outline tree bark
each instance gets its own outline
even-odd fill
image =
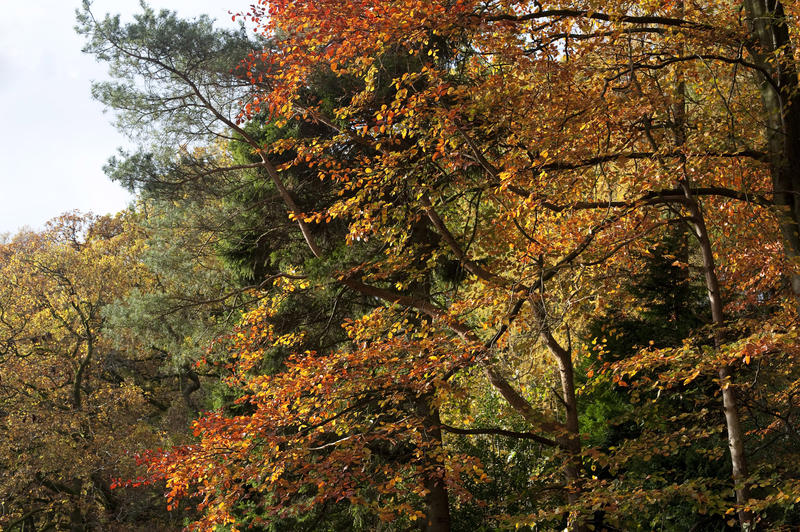
[[[430,470],[425,472],[423,483],[426,490],[425,501],[426,511],[425,522],[421,528],[422,532],[449,532],[451,528],[448,493],[444,477],[444,462],[442,458],[430,460],[435,471]],[[441,422],[438,408],[425,404],[424,408],[428,409],[426,433],[427,438],[434,446],[436,450],[434,456],[440,457],[438,452],[442,450],[442,443]]]
[[[754,519],[752,513],[746,510],[749,493],[747,482],[747,467],[743,433],[735,392],[732,386],[732,368],[726,364],[718,370],[723,402],[723,409],[726,425],[736,499],[738,506],[738,517],[742,530],[750,531],[754,529]],[[700,244],[705,280],[714,328],[715,345],[718,350],[721,345],[724,322],[724,313],[712,249],[703,215],[697,202],[691,195],[688,185],[683,184],[694,230]]]
[[[558,435],[557,440],[560,447],[567,451],[568,456],[564,468],[564,475],[567,486],[566,498],[570,505],[576,504],[580,501],[581,488],[580,484],[581,446],[579,427],[579,420],[574,378],[574,371],[571,354],[568,350],[563,347],[551,333],[544,310],[539,301],[530,301],[535,319],[538,323],[540,338],[556,361],[559,369],[562,393],[560,398],[565,409],[566,422],[564,431]],[[579,512],[573,510],[568,517],[568,529],[581,532],[587,529]]]
[[[744,5],[747,15],[748,30],[756,45],[750,45],[748,49],[755,63],[762,71],[759,86],[765,113],[765,124],[774,199],[778,212],[786,256],[796,266],[790,277],[793,294],[800,304],[800,274],[796,267],[800,257],[800,97],[797,68],[794,59],[794,46],[790,39],[785,12],[781,3],[774,0],[745,0]]]
[[[745,509],[750,493],[746,484],[747,470],[743,434],[735,393],[732,387],[732,370],[726,363],[718,371],[723,402],[723,409],[726,425],[736,500],[738,507],[738,518],[742,530],[753,530],[753,515]],[[690,224],[697,238],[703,262],[704,278],[713,321],[715,349],[719,350],[723,340],[724,317],[722,299],[714,260],[713,251],[703,213],[693,193],[685,171],[677,184],[683,190],[689,212]],[[683,147],[686,140],[686,88],[683,76],[679,68],[675,90],[675,100],[673,104],[674,140],[677,148]],[[683,0],[679,1],[678,8],[682,17],[684,9]],[[679,44],[678,55],[683,55],[683,47]]]
[[[69,517],[70,521],[70,532],[85,532],[86,528],[82,513],[76,505],[72,510]]]

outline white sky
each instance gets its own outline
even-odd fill
[[[126,191],[105,177],[101,168],[119,146],[127,146],[126,139],[111,126],[111,114],[103,114],[102,106],[90,97],[90,82],[106,78],[106,66],[96,64],[92,57],[81,53],[83,38],[75,33],[75,9],[80,6],[80,0],[0,0],[0,233],[15,232],[22,226],[41,228],[46,221],[66,211],[76,209],[102,214],[122,210],[131,198]],[[186,17],[207,14],[223,25],[233,24],[227,11],[245,11],[252,0],[151,0],[147,3],[155,9],[171,9]],[[98,18],[108,12],[122,14],[124,20],[140,10],[138,0],[94,0],[92,10]]]

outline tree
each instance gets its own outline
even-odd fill
[[[164,516],[150,514],[143,508],[152,492],[132,491],[124,498],[111,491],[112,478],[135,474],[135,465],[127,451],[160,444],[162,440],[156,427],[147,422],[166,391],[162,385],[147,391],[134,377],[149,379],[159,366],[142,354],[114,348],[104,331],[103,307],[124,295],[135,285],[148,277],[138,259],[141,241],[135,240],[125,217],[96,217],[72,213],[51,221],[43,233],[22,232],[0,248],[0,336],[2,343],[0,366],[0,437],[4,443],[0,449],[0,497],[3,501],[2,528],[28,530],[53,528],[75,530],[100,527],[133,528],[133,521],[161,520]]]
[[[174,379],[181,392],[176,404],[164,405],[176,424],[172,429],[176,432],[184,432],[191,420],[211,397],[202,388],[204,381],[213,385],[218,376],[200,374],[194,366],[202,358],[213,358],[214,350],[210,348],[217,337],[226,334],[252,300],[232,273],[228,271],[217,255],[217,241],[213,229],[218,221],[214,204],[205,204],[200,218],[198,209],[180,209],[171,201],[142,197],[134,210],[127,215],[131,221],[130,230],[142,244],[139,260],[142,269],[148,273],[129,292],[104,307],[105,333],[117,348],[146,353],[160,362],[160,379]],[[147,381],[147,375],[140,375],[137,384],[146,388],[158,384]]]
[[[547,196],[548,172],[601,166],[602,178],[615,174],[604,186],[633,195],[631,200],[618,202],[593,198],[572,205],[572,209],[638,207],[635,203],[681,205],[698,239],[716,333],[717,348],[722,348],[723,304],[707,222],[695,195],[707,193],[741,199],[735,187],[701,187],[698,183],[740,158],[733,169],[749,180],[764,183],[764,175],[745,161],[761,158],[761,152],[741,143],[737,133],[713,126],[701,136],[688,134],[688,126],[696,127],[698,115],[721,124],[727,114],[736,122],[735,106],[752,100],[755,88],[731,86],[730,94],[689,101],[686,94],[702,95],[720,76],[710,63],[741,64],[743,59],[730,55],[737,45],[747,41],[749,28],[741,28],[724,5],[700,13],[695,6],[674,5],[654,6],[645,12],[598,13],[569,6],[518,6],[463,4],[454,6],[399,3],[384,11],[379,5],[357,8],[293,2],[272,6],[262,25],[266,31],[290,34],[284,53],[268,57],[282,83],[273,81],[270,92],[258,97],[283,117],[299,112],[331,124],[316,108],[303,108],[293,99],[311,64],[325,62],[344,73],[367,79],[386,43],[431,56],[422,90],[398,80],[394,106],[374,112],[374,127],[368,122],[359,133],[376,151],[382,177],[388,181],[398,172],[420,158],[397,139],[426,121],[420,144],[443,158],[440,183],[468,165],[481,165],[486,176],[520,196],[507,200],[514,205],[538,196],[540,207],[563,210]],[[746,461],[739,409],[731,387],[732,367],[723,362],[719,370],[741,525],[753,526],[746,505],[748,498]],[[452,61],[437,63],[437,57],[454,57],[437,45],[455,33],[488,59],[472,63],[486,74],[460,86],[453,78]],[[532,120],[498,104],[497,96],[537,106],[531,86],[547,91],[558,104],[543,112],[544,120]],[[353,117],[350,127],[337,127],[343,135],[358,135],[357,117],[371,103],[368,82],[364,97],[351,106],[338,109],[336,118]],[[562,366],[564,394],[568,412],[571,371],[555,341],[546,330],[543,338]],[[328,174],[341,182],[375,170],[367,166]],[[594,139],[579,131],[594,123],[607,137]],[[783,159],[779,166],[770,158],[772,173],[787,162],[774,146],[766,151]],[[573,216],[570,222],[595,232],[599,227]],[[472,272],[490,282],[492,269],[473,267]],[[431,216],[429,199],[423,191],[419,210]],[[525,81],[500,90],[495,83],[511,79]],[[648,176],[637,183],[624,178],[630,171]],[[726,39],[708,35],[711,29],[726,28]],[[640,168],[629,159],[648,159],[651,167]],[[609,83],[617,82],[620,96],[609,96]],[[570,194],[575,195],[578,178],[568,181]],[[257,8],[250,14],[258,20],[266,12]],[[480,119],[491,108],[488,128]],[[587,184],[597,189],[598,179],[582,180]],[[530,44],[519,40],[520,33],[530,35]],[[520,207],[515,213],[522,218],[530,215]],[[780,9],[774,25],[784,25]],[[559,117],[559,124],[548,123],[551,116]],[[549,164],[549,153],[560,157]],[[777,192],[792,188],[785,183]],[[466,162],[461,154],[472,152]],[[324,156],[320,147],[313,154]]]
[[[375,413],[369,408],[350,408],[373,378],[392,372],[367,399],[386,402],[383,437],[418,442],[420,431],[433,436],[417,448],[437,466],[423,467],[416,484],[448,485],[450,501],[426,504],[428,510],[459,505],[460,465],[469,458],[443,452],[436,430],[477,438],[492,434],[537,441],[564,465],[543,471],[539,479],[555,483],[557,495],[512,524],[540,524],[581,529],[598,509],[608,515],[621,511],[613,485],[594,478],[583,467],[599,450],[582,447],[572,338],[596,303],[623,304],[617,289],[623,275],[641,274],[649,236],[663,237],[669,227],[688,224],[694,236],[689,272],[704,279],[712,316],[710,337],[687,336],[681,345],[648,350],[606,369],[620,387],[644,369],[657,373],[657,388],[709,376],[722,399],[736,499],[729,502],[717,483],[698,490],[716,490],[720,513],[737,512],[741,528],[752,528],[763,511],[791,500],[793,476],[782,469],[780,486],[754,495],[755,468],[747,464],[746,432],[760,417],[743,413],[746,392],[736,375],[747,374],[756,348],[785,357],[773,369],[782,390],[793,389],[794,316],[783,280],[793,277],[792,213],[769,208],[787,205],[788,132],[775,137],[775,114],[750,116],[758,101],[783,94],[779,116],[790,117],[791,81],[775,81],[794,54],[770,63],[750,39],[762,24],[779,33],[789,21],[781,13],[743,25],[732,5],[665,2],[645,5],[609,4],[602,9],[569,3],[366,2],[288,1],[254,6],[248,17],[265,36],[261,50],[245,54],[238,80],[227,82],[244,105],[236,117],[227,106],[230,96],[213,101],[199,80],[221,80],[170,56],[194,49],[178,37],[168,53],[156,47],[160,39],[136,40],[131,37],[164,27],[183,27],[171,17],[148,12],[126,29],[110,18],[92,27],[90,15],[83,17],[91,48],[122,72],[176,82],[182,88],[138,97],[128,109],[140,117],[154,110],[168,117],[172,94],[187,94],[182,107],[212,118],[216,136],[235,138],[250,151],[250,163],[193,158],[192,172],[173,173],[174,165],[155,165],[151,156],[135,156],[115,167],[146,187],[258,168],[308,249],[293,274],[306,275],[323,263],[326,278],[384,308],[350,322],[370,326],[355,333],[351,347],[312,352],[298,349],[282,373],[262,379],[248,375],[240,382],[251,410],[237,416],[213,415],[198,423],[200,444],[153,456],[152,472],[173,482],[175,498],[197,489],[205,497],[206,523],[235,522],[232,503],[219,488],[237,484],[239,496],[262,488],[276,496],[257,502],[263,511],[308,503],[280,497],[283,489],[306,484],[310,457],[348,468],[355,455],[366,461]],[[487,391],[455,384],[475,367],[527,430],[515,431],[499,426],[455,427],[440,417],[462,394]],[[549,354],[558,391],[520,375],[542,349]],[[312,90],[320,74],[336,76],[344,90],[332,101]],[[314,503],[345,497],[358,506],[361,495],[327,490],[324,483],[306,492]],[[276,128],[306,128],[307,134],[263,138],[253,132],[265,121]],[[304,201],[299,194],[315,171],[327,201]],[[322,388],[340,367],[353,368],[352,387]],[[233,345],[237,359],[260,356],[258,341]],[[792,428],[783,414],[764,432],[751,432],[752,439]],[[281,397],[291,397],[304,408],[281,421]],[[273,334],[267,321],[244,323],[252,338]],[[233,449],[222,458],[209,451],[221,441],[259,454]],[[284,471],[267,479],[254,474],[280,461]],[[363,360],[373,345],[396,356]],[[395,463],[391,471],[410,484],[407,470]],[[428,515],[426,527],[448,529],[442,522]],[[428,402],[427,418],[410,406]],[[755,257],[765,265],[763,275],[754,275]],[[283,332],[270,341],[293,343]],[[402,418],[413,420],[405,428],[393,425]],[[406,502],[391,492],[398,509]]]

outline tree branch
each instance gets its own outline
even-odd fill
[[[529,439],[548,446],[555,447],[559,446],[557,442],[530,432],[518,432],[497,428],[486,428],[466,429],[453,427],[445,424],[440,424],[441,429],[447,432],[462,435],[499,435],[512,438],[523,439]]]

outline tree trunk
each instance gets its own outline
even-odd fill
[[[739,506],[738,517],[742,530],[750,531],[754,529],[753,515],[745,509],[749,496],[749,489],[747,483],[747,468],[743,434],[735,392],[732,386],[732,369],[726,365],[718,370],[720,381],[732,469],[732,475],[735,486],[736,501]],[[697,202],[691,195],[689,185],[685,181],[681,183],[687,198],[693,228],[698,239],[703,260],[705,282],[712,314],[715,344],[717,350],[721,346],[724,323],[723,308],[713,253],[703,214]]]
[[[564,469],[564,474],[568,485],[567,498],[570,505],[578,504],[580,497],[580,487],[581,447],[577,403],[575,391],[573,366],[570,353],[562,348],[559,353],[553,353],[557,359],[562,389],[562,397],[565,409],[567,434],[559,437],[563,447],[568,451],[569,457]],[[568,524],[569,530],[582,531],[586,529],[578,512],[572,512],[569,517]]]
[[[723,401],[723,409],[726,425],[736,500],[739,507],[738,518],[742,530],[753,530],[753,515],[744,509],[750,494],[746,483],[747,471],[743,435],[735,393],[732,387],[732,369],[726,365],[718,370]],[[723,340],[724,317],[722,301],[712,248],[704,216],[699,204],[692,194],[690,184],[685,172],[678,183],[683,190],[690,215],[690,223],[698,241],[703,261],[704,278],[711,310],[714,329],[715,348],[719,350]],[[674,137],[675,145],[679,148],[686,143],[686,86],[679,66],[673,107]],[[684,15],[683,1],[679,0],[678,6],[680,17]],[[679,45],[678,56],[684,55],[683,46]]]
[[[567,500],[570,505],[575,505],[580,501],[581,488],[580,484],[581,448],[577,402],[575,391],[574,372],[571,353],[560,344],[552,334],[546,320],[546,314],[538,301],[530,300],[531,306],[540,330],[540,337],[558,364],[561,386],[561,400],[565,409],[565,433],[559,434],[557,440],[561,448],[569,454],[564,467],[564,475],[567,485]],[[581,532],[587,529],[582,517],[577,511],[572,511],[568,517],[568,530]]]
[[[86,528],[84,521],[83,516],[79,508],[77,506],[72,509],[70,516],[70,532],[84,532]]]
[[[758,44],[747,47],[755,63],[761,68],[760,91],[765,113],[765,123],[774,200],[779,212],[781,230],[786,254],[795,267],[791,275],[791,285],[795,298],[800,299],[800,275],[795,264],[800,260],[800,96],[797,69],[794,59],[794,47],[790,39],[785,12],[781,3],[774,0],[745,0],[744,5],[747,15],[748,31]]]
[[[441,422],[438,408],[430,406],[423,397],[421,407],[427,410],[426,423],[426,439],[434,445],[434,458],[430,460],[429,467],[424,476],[423,483],[426,490],[425,501],[426,511],[425,522],[421,527],[421,532],[450,532],[451,526],[448,492],[444,479],[445,465],[443,460]]]

